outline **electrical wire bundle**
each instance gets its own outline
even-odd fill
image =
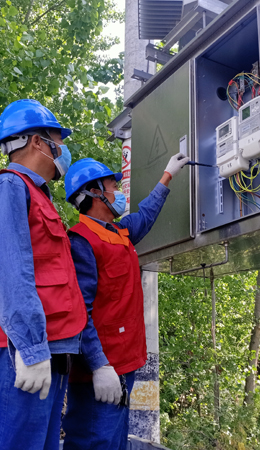
[[[260,185],[253,187],[253,183],[255,179],[260,173],[260,161],[258,161],[251,167],[249,176],[242,171],[230,177],[229,178],[229,182],[232,189],[240,201],[240,213],[242,217],[242,204],[248,205],[253,213],[253,210],[248,203],[249,203],[260,209],[260,204],[256,202],[255,197],[260,198],[260,194],[256,193],[260,191]],[[251,193],[251,198],[247,195]]]
[[[254,73],[245,73],[243,72],[236,75],[233,79],[229,81],[226,92],[229,103],[233,109],[238,110],[243,103],[243,94],[248,87],[251,91],[251,95],[253,99],[260,94],[260,77]],[[232,92],[233,95],[236,94],[237,100],[232,97],[230,90],[231,87],[235,88],[234,92]]]

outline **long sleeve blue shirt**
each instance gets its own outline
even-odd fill
[[[52,353],[78,353],[80,344],[79,335],[75,337],[47,343],[46,320],[42,305],[35,286],[34,268],[33,257],[28,219],[28,214],[30,206],[30,196],[29,189],[21,178],[12,173],[5,173],[0,175],[0,259],[1,263],[0,274],[0,325],[15,348],[18,349],[25,364],[30,365],[49,359]],[[42,177],[20,164],[10,163],[8,168],[29,176],[36,185],[41,188],[46,195],[51,198],[48,186]]]
[[[96,260],[91,246],[87,240],[81,236],[74,233],[70,233],[71,249],[77,275],[78,282],[82,292],[89,315],[89,319],[87,327],[83,332],[81,347],[86,363],[90,371],[93,371],[108,363],[108,361],[105,355],[91,316],[93,307],[93,302],[96,295],[98,280],[98,276]],[[139,211],[125,216],[117,225],[121,228],[127,228],[129,232],[129,238],[133,245],[136,245],[151,229],[160,212],[170,190],[159,182],[148,197],[139,203]],[[105,227],[107,226],[106,222],[91,218]]]

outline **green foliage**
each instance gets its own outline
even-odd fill
[[[7,167],[9,163],[8,159],[5,155],[4,157],[0,152],[0,168],[3,169],[7,168]]]
[[[121,148],[118,142],[108,144],[106,140],[107,134],[106,125],[110,122],[115,109],[109,98],[104,96],[107,90],[106,83],[111,82],[116,85],[122,80],[122,70],[123,64],[122,55],[111,60],[106,60],[97,54],[100,50],[109,49],[114,42],[99,36],[107,21],[123,21],[123,16],[114,11],[112,2],[108,0],[67,0],[43,2],[39,0],[14,0],[10,1],[0,0],[0,34],[1,38],[0,55],[0,114],[9,103],[21,98],[35,98],[50,109],[64,127],[72,128],[74,133],[66,142],[72,153],[73,161],[85,157],[93,157],[108,165],[113,170],[120,170],[120,160]],[[72,225],[78,215],[64,201],[64,187],[62,180],[51,185],[54,201],[66,224]]]
[[[159,316],[160,320],[159,337],[160,349],[161,423],[162,443],[175,450],[186,448],[194,450],[218,448],[223,450],[232,449],[260,449],[259,416],[258,410],[260,394],[257,387],[255,397],[255,406],[244,408],[243,403],[245,379],[248,372],[249,344],[253,321],[256,273],[248,273],[224,277],[216,280],[217,315],[216,322],[216,354],[213,349],[211,333],[211,296],[209,280],[191,277],[175,277],[165,274],[159,274]],[[220,427],[214,421],[214,378],[213,371],[216,363],[220,389]]]

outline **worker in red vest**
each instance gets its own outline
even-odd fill
[[[70,251],[70,242],[60,218],[51,201],[51,196],[47,183],[53,179],[57,180],[68,171],[72,156],[62,140],[71,134],[71,130],[61,127],[54,115],[37,101],[29,99],[15,101],[6,108],[0,117],[0,141],[2,153],[8,155],[10,163],[8,168],[0,171],[0,258],[1,262],[0,281],[0,450],[58,450],[59,444],[61,410],[67,382],[70,356],[79,352],[80,334],[86,325],[87,315],[83,297],[78,286],[76,274]]]
[[[114,173],[104,165],[91,158],[81,159],[71,166],[65,178],[66,199],[80,211],[79,223],[70,229],[69,234],[78,281],[89,313],[89,324],[83,332],[81,355],[74,357],[68,390],[68,409],[62,425],[66,434],[63,450],[125,450],[127,445],[129,414],[129,397],[133,386],[135,371],[144,365],[147,359],[143,307],[143,296],[138,259],[134,246],[148,233],[155,221],[169,193],[168,185],[172,177],[188,162],[188,158],[180,153],[171,158],[161,179],[149,196],[139,204],[139,212],[124,216],[119,223],[113,221],[124,213],[126,204],[125,196],[118,189],[117,183],[122,179],[122,173]]]

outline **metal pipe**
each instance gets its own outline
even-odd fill
[[[220,262],[210,264],[206,265],[207,264],[202,264],[198,267],[191,269],[187,269],[180,271],[176,272],[172,272],[173,257],[169,259],[170,265],[170,274],[172,275],[176,275],[183,274],[200,270],[205,270],[205,269],[226,264],[228,261],[228,256],[229,258],[228,251],[228,243],[226,240],[223,245],[224,245],[225,249],[225,260]]]

